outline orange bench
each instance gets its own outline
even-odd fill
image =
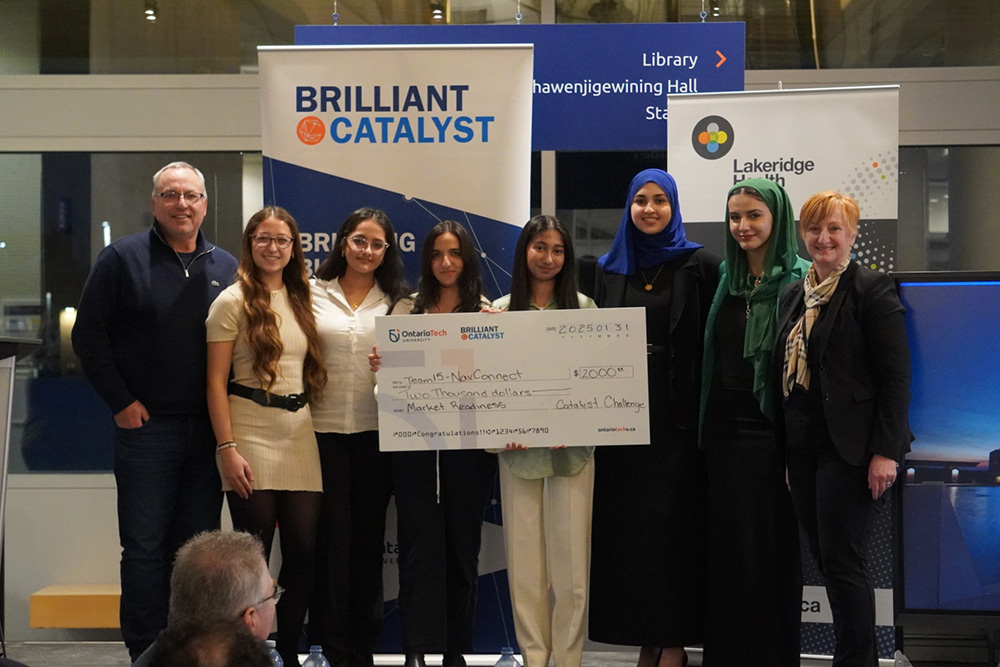
[[[120,628],[119,615],[119,606],[121,591],[119,584],[77,584],[75,585],[50,585],[38,591],[30,596],[29,624],[31,628]]]

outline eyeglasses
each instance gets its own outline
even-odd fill
[[[274,592],[270,596],[266,597],[252,606],[259,607],[265,603],[273,599],[277,603],[280,598],[285,591],[286,590],[275,582],[274,585]]]
[[[358,235],[348,238],[349,242],[353,245],[356,250],[362,251],[369,247],[373,253],[378,254],[385,252],[390,244],[389,244],[379,239],[368,240],[364,235]]]
[[[170,203],[176,203],[182,199],[188,204],[193,205],[197,203],[206,197],[205,193],[192,192],[184,193],[180,193],[173,191],[167,191],[155,195],[163,200]]]
[[[272,242],[276,245],[278,249],[285,249],[289,247],[293,241],[292,237],[281,235],[276,237],[272,237],[264,234],[256,234],[251,237],[253,244],[258,248],[268,248]]]

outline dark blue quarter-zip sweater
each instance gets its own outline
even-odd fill
[[[155,222],[151,230],[126,236],[105,248],[98,257],[83,290],[72,335],[73,347],[89,380],[115,414],[138,399],[151,414],[206,414],[206,318],[210,304],[234,279],[238,262],[231,254],[210,244],[199,230],[196,250],[189,264],[163,239]]]

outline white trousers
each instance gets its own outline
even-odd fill
[[[516,635],[526,667],[547,667],[551,655],[557,667],[580,667],[586,633],[587,606],[594,471],[593,458],[576,476],[539,479],[523,479],[515,476],[501,457],[499,465],[507,566]]]

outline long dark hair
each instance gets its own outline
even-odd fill
[[[308,274],[303,255],[299,230],[295,220],[284,208],[269,205],[253,215],[245,228],[242,241],[242,255],[237,272],[237,279],[244,297],[243,310],[247,320],[247,341],[254,355],[253,370],[262,387],[270,391],[278,376],[278,362],[283,350],[276,316],[270,307],[270,291],[261,280],[260,270],[254,262],[252,252],[254,235],[258,226],[269,218],[279,219],[288,226],[293,240],[290,259],[282,271],[282,279],[288,293],[289,303],[295,318],[307,340],[307,352],[303,369],[303,380],[306,391],[311,398],[319,398],[327,381],[327,377],[311,304]]]
[[[460,301],[454,312],[478,312],[481,308],[483,284],[478,256],[471,238],[466,229],[456,221],[444,220],[435,225],[428,233],[423,242],[421,253],[421,269],[417,292],[411,313],[425,313],[431,307],[439,302],[441,286],[433,273],[432,265],[436,239],[445,233],[451,233],[458,239],[463,267],[457,283],[459,291]]]
[[[579,298],[577,292],[576,260],[571,237],[565,225],[553,216],[540,215],[532,217],[522,230],[516,244],[511,284],[511,294],[508,311],[528,310],[531,302],[531,278],[527,265],[527,249],[537,236],[546,231],[553,230],[560,234],[564,248],[564,262],[562,268],[555,278],[555,298],[558,309],[579,309]]]
[[[347,267],[345,253],[346,245],[350,236],[359,224],[367,220],[373,221],[383,229],[388,245],[381,263],[374,272],[374,276],[380,287],[390,298],[390,307],[407,294],[409,290],[405,277],[405,272],[396,241],[394,229],[387,215],[379,209],[365,207],[354,211],[343,221],[336,235],[336,242],[327,257],[315,272],[316,277],[325,280],[331,280],[345,274]]]

